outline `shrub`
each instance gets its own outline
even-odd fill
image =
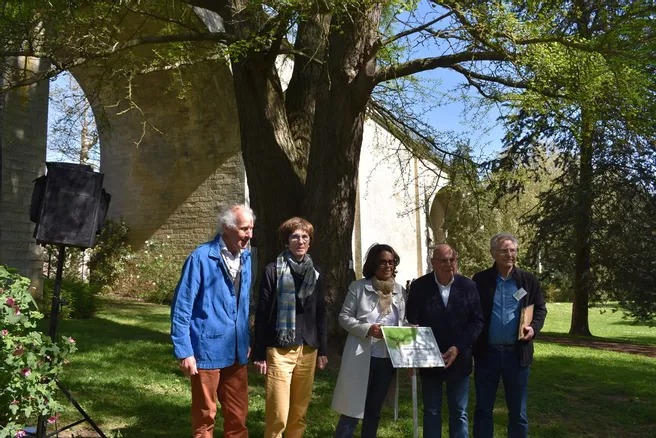
[[[60,296],[63,304],[60,315],[62,318],[79,319],[91,318],[96,312],[98,305],[98,301],[97,297],[100,289],[100,285],[91,285],[75,278],[64,278],[61,285]],[[49,316],[51,309],[52,297],[55,279],[46,279],[44,283],[44,288],[43,297],[44,301],[42,307],[45,313]]]
[[[63,268],[63,277],[68,278],[75,278],[84,279],[83,274],[86,268],[85,266],[88,250],[72,247],[67,247],[65,253],[65,258]],[[49,245],[43,245],[44,249],[43,255],[44,257],[44,273],[47,278],[55,278],[59,254],[59,245],[47,244]]]
[[[567,278],[563,276],[556,276],[553,275],[549,276],[544,276],[541,280],[541,287],[544,297],[547,302],[572,302],[573,296],[573,286]]]
[[[170,303],[179,277],[181,266],[180,256],[169,242],[167,235],[167,240],[161,241],[155,239],[147,241],[142,249],[132,254],[120,279],[116,284],[121,293],[136,298],[155,303]]]
[[[90,272],[89,283],[112,287],[125,270],[126,264],[130,257],[131,248],[127,243],[127,239],[128,227],[122,220],[116,221],[107,220],[105,223],[97,240],[97,244],[93,249],[88,265]]]
[[[57,390],[55,379],[62,369],[68,356],[75,351],[76,347],[73,338],[63,337],[55,342],[36,329],[37,320],[43,318],[29,292],[29,280],[6,267],[0,265],[0,318],[2,322],[0,354],[0,385],[3,389],[0,395],[0,438],[13,437],[20,433],[27,423],[39,415],[50,417],[49,421],[54,421],[61,406],[53,397]]]

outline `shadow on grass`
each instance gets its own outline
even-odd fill
[[[605,343],[610,343],[631,344],[651,347],[656,349],[656,336],[646,336],[642,334],[638,337],[632,337],[628,335],[625,337],[615,337],[587,336],[571,335],[567,333],[548,331],[542,331],[540,334],[540,339],[547,339],[556,341],[561,340],[567,341],[568,340],[576,341],[579,346],[583,346],[587,343],[590,347],[594,347],[594,344]]]
[[[178,438],[190,435],[190,394],[188,380],[181,375],[172,356],[168,328],[168,311],[165,307],[126,302],[109,304],[95,319],[83,321],[62,321],[59,332],[76,338],[79,349],[61,380],[78,401],[109,437],[135,438],[140,437],[163,437]],[[543,343],[538,343],[529,383],[529,416],[531,437],[621,437],[626,438],[650,436],[656,424],[656,361],[639,356],[619,355],[599,350]],[[305,437],[331,437],[339,416],[329,408],[340,361],[332,354],[328,369],[316,372],[315,389],[307,417],[308,427]],[[399,421],[394,422],[392,408],[386,407],[383,412],[379,437],[412,437],[412,410],[410,382],[403,373],[401,377]],[[251,437],[263,437],[264,420],[264,379],[250,368],[250,399],[248,425]],[[495,436],[505,436],[507,420],[502,386],[500,387],[494,414]],[[469,412],[471,430],[475,400],[472,380]],[[77,420],[77,412],[65,412],[65,420]],[[444,436],[447,436],[447,411],[443,406]],[[219,418],[216,436],[221,435]],[[421,401],[419,419],[421,424]]]
[[[532,367],[529,385],[529,413],[530,433],[531,437],[649,437],[656,425],[656,388],[653,384],[656,379],[656,362],[652,359],[640,356],[615,354],[609,352],[553,345],[537,345],[538,353]],[[505,410],[498,397],[497,406],[504,414],[495,418],[496,425],[505,424]]]

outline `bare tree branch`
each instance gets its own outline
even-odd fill
[[[471,84],[471,79],[474,79],[491,83],[495,83],[513,88],[528,89],[529,87],[527,82],[520,80],[514,80],[509,78],[505,78],[497,76],[481,74],[465,68],[459,64],[455,64],[447,67],[463,75]]]
[[[391,133],[408,148],[411,153],[420,158],[429,159],[436,164],[441,164],[436,162],[438,153],[444,157],[449,156],[469,162],[477,166],[482,166],[470,158],[458,154],[441,145],[433,138],[426,135],[408,123],[392,111],[374,99],[370,100],[369,107],[375,113],[374,118],[377,122]],[[424,149],[427,145],[433,157],[428,157],[424,154],[421,154],[418,149]],[[443,163],[444,158],[440,159]]]
[[[416,59],[398,65],[390,66],[379,71],[375,75],[373,80],[375,84],[392,79],[406,76],[438,68],[446,68],[463,62],[484,61],[504,61],[508,60],[507,55],[497,51],[479,52],[481,51],[466,51],[458,53],[436,57]]]
[[[393,36],[382,41],[380,45],[386,45],[405,37],[412,35],[412,34],[420,32],[429,28],[433,25],[452,15],[452,13],[450,12],[419,26],[407,30],[399,33]]]

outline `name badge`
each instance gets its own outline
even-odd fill
[[[513,293],[514,298],[518,301],[522,299],[523,297],[527,295],[527,292],[522,288],[518,289],[514,295]]]

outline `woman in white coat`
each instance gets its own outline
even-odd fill
[[[339,323],[348,333],[332,403],[332,409],[341,414],[335,433],[335,438],[352,437],[360,419],[363,419],[361,438],[375,438],[383,403],[395,373],[384,342],[381,327],[391,325],[403,325],[405,318],[405,290],[395,281],[396,267],[400,261],[398,254],[390,245],[376,244],[369,249],[363,269],[364,279],[352,282],[339,315]]]

